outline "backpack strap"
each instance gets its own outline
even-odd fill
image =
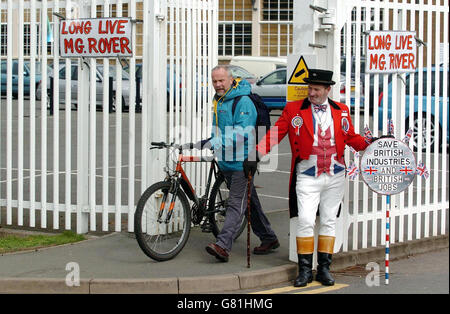
[[[232,109],[232,114],[234,117],[235,110],[238,103],[242,97],[243,96],[239,96],[235,97],[233,102]]]

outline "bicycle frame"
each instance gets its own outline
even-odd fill
[[[178,159],[175,172],[178,177],[179,182],[183,190],[188,197],[193,202],[198,205],[200,204],[200,200],[197,194],[185,172],[182,166],[183,162],[211,162],[207,181],[205,195],[201,198],[205,198],[209,195],[213,174],[215,178],[220,174],[220,170],[218,166],[217,161],[212,157],[185,156],[180,153]]]

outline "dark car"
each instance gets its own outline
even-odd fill
[[[36,62],[35,71],[35,75],[34,80],[35,81],[31,82],[31,78],[30,61],[24,61],[23,68],[23,88],[24,96],[30,96],[30,83],[35,85],[36,91],[41,82],[41,67],[40,63]],[[18,72],[19,65],[19,61],[16,59],[12,59],[12,73],[11,77],[12,81],[12,93],[13,97],[17,97],[19,93],[19,70]],[[7,60],[1,60],[1,93],[3,96],[7,94]]]

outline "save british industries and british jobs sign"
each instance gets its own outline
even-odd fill
[[[59,34],[60,42],[60,57],[97,57],[101,58],[108,57],[130,57],[133,55],[132,50],[132,27],[130,18],[95,18],[91,19],[62,20],[60,24]]]
[[[414,32],[406,31],[370,31],[366,38],[366,73],[400,73],[413,72],[416,70],[417,56],[417,47]]]
[[[415,177],[416,173],[416,163],[414,155],[409,146],[402,142],[393,138],[380,138],[367,147],[360,161],[360,169],[362,178],[371,190],[379,194],[386,195],[398,194],[407,188],[411,184]]]

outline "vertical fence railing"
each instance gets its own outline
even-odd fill
[[[168,63],[167,67],[168,71],[168,116],[169,126],[168,141],[180,143],[194,142],[208,138],[211,132],[212,118],[212,108],[211,104],[212,94],[212,85],[210,81],[210,71],[217,63],[217,47],[214,43],[214,39],[217,35],[217,1],[192,1],[168,0]],[[195,187],[200,193],[206,181],[205,175],[206,165],[202,164],[189,164],[186,171],[192,180]],[[200,154],[194,150],[193,154]]]
[[[158,8],[149,6],[154,4],[140,0],[98,0],[87,2],[36,0],[1,0],[0,6],[2,49],[1,61],[2,77],[0,108],[0,223],[4,224],[46,229],[71,229],[79,232],[96,231],[134,231],[133,218],[135,206],[142,191],[157,179],[151,176],[154,172],[148,164],[156,164],[148,149],[155,136],[166,133],[158,129],[161,121],[153,118],[156,108],[163,108],[163,116],[168,119],[168,135],[161,139],[191,142],[208,137],[211,129],[212,113],[210,103],[212,92],[208,71],[217,63],[217,44],[211,36],[217,36],[217,0],[173,1],[160,0]],[[129,16],[133,21],[133,56],[123,61],[116,58],[60,58],[58,31],[61,15],[67,19]],[[201,190],[204,173],[201,166],[190,169],[194,185]],[[149,23],[150,12],[157,22],[150,35],[142,24]],[[155,90],[161,91],[167,89],[167,97],[152,98]],[[163,65],[156,73],[150,68],[151,64]],[[29,23],[29,32],[15,26]],[[82,76],[89,82],[80,88]],[[156,82],[157,89],[144,88]],[[161,47],[157,52],[150,52],[155,47]],[[141,94],[136,94],[137,83]],[[108,77],[114,77],[112,85]],[[170,83],[165,81],[166,72]],[[29,50],[24,48],[29,41]],[[153,64],[149,58],[156,58]],[[136,76],[142,69],[142,76]],[[160,45],[154,45],[156,39]]]
[[[427,180],[418,176],[406,191],[391,198],[392,207],[390,236],[391,242],[401,242],[448,233],[448,190],[449,178],[447,165],[448,157],[448,25],[449,4],[447,0],[423,1],[395,0],[391,1],[376,0],[374,1],[345,1],[346,22],[343,29],[335,30],[341,34],[341,54],[342,58],[341,77],[342,90],[341,99],[352,107],[352,119],[358,132],[362,131],[365,125],[369,126],[375,137],[387,133],[387,120],[392,117],[395,127],[395,138],[402,140],[409,127],[414,127],[417,135],[409,143],[417,158],[417,162],[422,161],[429,168],[430,176]],[[345,204],[348,209],[343,245],[343,251],[354,250],[385,244],[385,217],[386,197],[369,191],[362,181],[350,182],[347,195],[354,195],[351,199],[346,195]],[[365,74],[365,61],[364,34],[370,30],[408,30],[416,32],[416,37],[426,45],[418,45],[417,72],[408,74]],[[390,112],[387,104],[393,108]]]

